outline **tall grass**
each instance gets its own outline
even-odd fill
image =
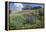
[[[44,23],[43,18],[45,17],[38,15],[40,16],[35,15],[35,17],[31,18],[33,19],[31,24],[30,21],[28,24],[27,19],[28,21],[27,16],[32,16],[32,14],[31,13],[22,15],[20,12],[20,14],[18,13],[14,13],[14,15],[10,15],[10,25],[9,23],[10,29],[20,29],[24,28],[22,29],[27,28],[43,28],[44,24],[43,21]],[[29,11],[28,10],[28,12],[29,12]],[[36,14],[36,13],[35,12],[35,14]],[[34,16],[34,15],[33,15],[33,16]]]

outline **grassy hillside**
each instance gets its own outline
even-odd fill
[[[36,10],[30,10],[18,11],[15,12],[10,14],[10,25],[9,23],[10,29],[26,29],[24,28],[28,29],[32,28],[30,29],[37,28],[43,28],[44,26],[44,20],[43,22],[44,15],[41,16],[38,14],[42,14],[38,12],[39,10],[40,9]]]

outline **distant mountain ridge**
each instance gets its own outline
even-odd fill
[[[28,8],[22,8],[22,10],[27,10],[36,9],[43,8],[39,6],[36,7]]]

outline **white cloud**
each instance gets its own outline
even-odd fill
[[[14,3],[15,7],[16,5],[17,10],[22,10],[23,6],[23,4],[19,3]]]

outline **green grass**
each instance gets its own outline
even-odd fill
[[[13,15],[12,14],[10,15],[10,23],[9,26],[10,26],[10,29],[24,29],[24,28],[29,28],[30,29],[30,28],[33,29],[33,28],[43,28],[44,25],[44,23],[43,23],[44,21],[42,21],[43,20],[43,17],[40,18],[39,16],[38,17],[36,16],[36,22],[35,19],[33,19],[32,23],[27,23],[26,18],[27,16],[31,16],[33,14],[29,13],[29,14],[25,14],[24,15],[20,13],[15,13]],[[29,12],[29,11],[28,11]],[[41,20],[42,19],[42,20]]]

